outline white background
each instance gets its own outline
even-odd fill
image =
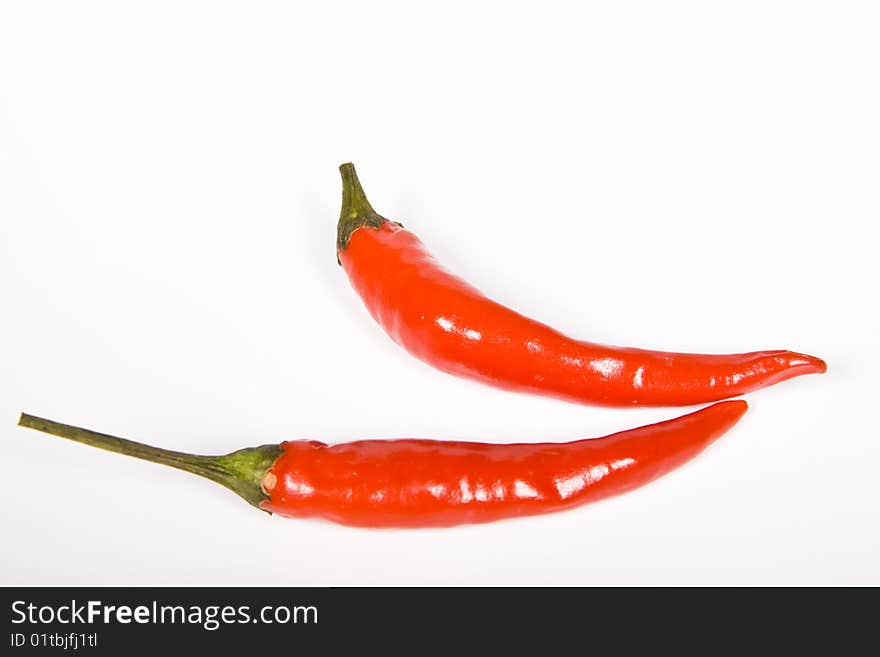
[[[880,584],[877,402],[880,338],[877,297],[880,158],[879,14],[875,2],[759,2],[728,3],[150,2],[5,2],[0,5],[0,369],[1,584]],[[686,468],[628,495],[561,514],[444,530],[370,531],[260,514],[220,487],[184,473],[94,450],[16,427],[20,410],[180,450],[209,453],[295,438],[429,437],[499,441],[565,440],[603,434],[680,415],[690,409],[607,410],[506,393],[439,373],[406,355],[373,324],[334,259],[340,192],[337,165],[353,159],[375,208],[419,234],[443,263],[502,302],[584,339],[654,348],[718,352],[787,347],[827,358],[829,373],[797,379],[749,396],[752,410],[736,428]]]

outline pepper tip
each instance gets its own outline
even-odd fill
[[[810,355],[794,352],[790,352],[790,356],[789,361],[792,366],[805,368],[810,373],[816,373],[821,374],[827,372],[827,364],[823,359]]]

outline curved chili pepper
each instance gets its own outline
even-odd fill
[[[392,339],[416,357],[441,370],[509,390],[536,393],[576,402],[610,406],[648,405],[653,406],[693,405],[737,396],[799,375],[824,372],[827,366],[820,358],[782,350],[723,355],[677,353],[608,346],[576,340],[487,298],[474,287],[443,269],[414,234],[375,212],[366,197],[351,163],[342,165],[343,199],[337,237],[337,258],[372,316]]]
[[[365,440],[329,446],[317,441],[293,441],[241,450],[222,456],[198,456],[165,450],[23,414],[18,424],[94,446],[193,472],[228,487],[257,508],[285,516],[321,518],[347,525],[366,527],[434,527],[483,522],[558,511],[629,491],[664,475],[691,459],[735,424],[748,408],[744,400],[722,402],[678,418],[598,438],[564,443],[500,444],[424,440]]]

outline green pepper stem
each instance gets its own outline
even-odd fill
[[[176,468],[207,478],[228,488],[259,509],[261,503],[269,498],[261,488],[262,477],[282,452],[279,445],[264,445],[260,447],[243,449],[229,454],[214,456],[196,455],[164,449],[22,413],[18,422],[20,426],[32,429],[109,451]]]
[[[358,177],[353,163],[343,163],[339,168],[342,179],[343,189],[342,214],[349,216],[356,216],[360,214],[376,214],[368,200]]]
[[[368,200],[352,163],[344,163],[339,168],[342,179],[342,206],[337,231],[337,250],[341,251],[346,247],[351,235],[357,228],[366,225],[377,229],[387,220],[375,211]]]

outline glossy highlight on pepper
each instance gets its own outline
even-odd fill
[[[343,199],[337,234],[337,258],[370,314],[394,341],[416,357],[443,371],[509,390],[540,394],[580,403],[620,407],[636,405],[659,406],[694,405],[738,396],[800,375],[825,372],[827,366],[820,358],[785,350],[773,350],[721,355],[668,352],[609,346],[573,339],[544,324],[524,316],[492,300],[460,278],[443,269],[415,234],[377,214],[368,201],[351,163],[341,165]]]
[[[200,456],[171,451],[23,414],[18,424],[89,445],[189,471],[226,486],[257,508],[288,517],[319,518],[351,526],[417,528],[489,522],[568,509],[635,489],[683,465],[733,426],[748,409],[744,400],[722,402],[671,420],[624,431],[606,437],[559,443],[525,443],[503,444],[415,439],[367,440],[331,445],[305,439],[241,450],[222,456]]]

